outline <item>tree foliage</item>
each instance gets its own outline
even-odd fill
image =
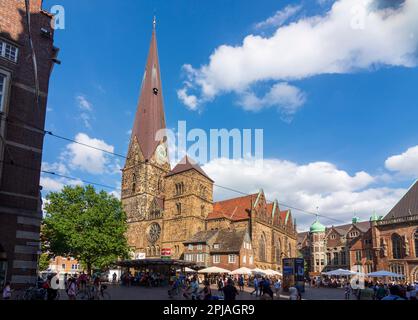
[[[48,254],[46,253],[42,253],[39,257],[38,266],[40,272],[45,271],[47,270],[49,266],[50,258]]]
[[[103,191],[97,193],[93,186],[82,187],[78,186],[74,187],[66,186],[61,192],[48,194],[45,206],[46,215],[43,225],[43,239],[50,255],[57,256],[74,257],[87,267],[88,273],[93,268],[102,268],[121,258],[127,258],[129,250],[125,234],[127,230],[126,215],[122,208],[121,202],[113,196]]]

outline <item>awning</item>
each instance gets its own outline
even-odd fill
[[[229,274],[230,272],[230,270],[225,269],[217,267],[210,267],[198,271],[198,273],[203,274]]]
[[[379,271],[378,271],[367,274],[368,277],[388,277],[399,278],[403,278],[406,276],[399,274],[398,274],[391,272],[383,270]]]
[[[247,275],[252,273],[252,270],[248,268],[244,267],[237,269],[232,271],[232,272],[229,273],[232,275],[242,275],[247,274]]]

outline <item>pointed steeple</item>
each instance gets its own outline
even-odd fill
[[[153,25],[153,29],[151,43],[147,62],[141,86],[140,96],[132,132],[131,143],[136,136],[145,160],[150,160],[161,141],[156,140],[156,135],[159,130],[167,128],[166,127],[163,100],[162,88],[156,36],[156,21],[154,16]]]

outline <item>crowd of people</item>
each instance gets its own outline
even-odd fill
[[[202,280],[193,274],[185,275],[180,273],[172,276],[170,279],[170,288],[168,292],[169,296],[173,298],[180,295],[187,299],[198,300],[235,300],[238,295],[243,294],[245,286],[252,287],[254,290],[249,294],[259,298],[261,300],[267,300],[280,299],[280,294],[282,287],[282,283],[280,279],[275,277],[255,276],[246,278],[242,275],[238,275],[233,277],[224,275],[222,276],[208,276]],[[290,300],[301,300],[301,296],[297,288],[293,287],[290,290]],[[216,284],[215,293],[211,288],[211,284]],[[202,282],[203,288],[199,287]]]
[[[323,278],[318,276],[307,281],[311,287],[318,288],[344,288],[344,296],[346,300],[354,299],[361,300],[418,300],[418,282],[391,281],[387,282],[381,281],[374,281],[371,279],[364,279],[363,283],[360,285],[359,279],[352,284],[351,280],[343,277],[338,278],[334,277],[330,278]]]
[[[362,288],[352,287],[350,283],[347,282],[344,286],[345,299],[349,300],[353,295],[356,300],[417,300],[418,288],[418,283],[412,284],[413,283],[398,284],[394,282],[388,284],[380,282],[373,283],[368,281]]]
[[[133,276],[131,272],[127,271],[122,274],[120,279],[121,285],[126,286],[137,286],[154,287],[158,287],[165,286],[168,284],[166,276],[164,274],[155,272],[137,272]]]

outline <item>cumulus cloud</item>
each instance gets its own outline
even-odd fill
[[[188,95],[186,87],[177,91],[178,98],[180,99],[183,104],[191,110],[196,110],[198,105],[198,101],[196,96],[194,95]]]
[[[385,161],[385,165],[388,170],[396,172],[404,176],[409,176],[413,178],[418,178],[418,145],[410,148],[403,153],[398,155],[391,156]]]
[[[88,134],[80,133],[76,135],[75,140],[83,145],[77,143],[72,143],[68,144],[65,151],[61,156],[61,161],[66,161],[71,169],[75,170],[75,169],[94,174],[114,173],[118,171],[120,167],[119,164],[114,162],[114,159],[102,151],[86,147],[84,145],[88,145],[98,149],[104,150],[108,152],[114,152],[114,146],[107,144],[105,141],[89,137]]]
[[[222,45],[215,49],[209,59],[209,63],[198,68],[186,64],[183,69],[188,75],[181,100],[196,102],[200,104],[213,100],[218,95],[231,92],[240,96],[254,89],[255,85],[263,84],[270,87],[282,82],[296,81],[323,74],[342,74],[375,69],[381,66],[412,67],[417,66],[418,26],[418,0],[405,0],[400,6],[382,8],[375,5],[376,0],[339,0],[334,2],[330,10],[322,15],[304,17],[289,24],[280,26],[271,37],[249,34],[239,46]]]
[[[255,26],[256,29],[260,29],[268,27],[277,27],[282,25],[302,9],[302,5],[288,5],[282,10],[277,11],[275,14],[264,21],[257,23]]]
[[[57,192],[61,191],[64,187],[64,186],[71,185],[69,186],[83,185],[83,183],[81,180],[77,180],[62,178],[56,178],[48,177],[43,175],[40,180],[40,184],[43,188],[43,191],[47,193],[52,192]]]
[[[269,200],[277,199],[282,203],[315,213],[318,206],[320,213],[342,221],[349,221],[355,213],[364,219],[369,219],[375,210],[380,215],[386,214],[401,197],[405,193],[404,189],[379,188],[374,186],[377,178],[363,171],[352,174],[338,168],[334,164],[327,162],[316,162],[305,164],[301,164],[279,159],[266,159],[261,166],[253,160],[242,160],[216,159],[206,164],[203,168],[218,184],[251,193],[256,192],[262,187]],[[301,229],[305,228],[312,223],[313,217],[298,211],[292,210]],[[234,193],[220,188],[215,188],[215,199],[222,199],[238,196]],[[323,219],[325,224],[335,224],[334,221]]]
[[[240,97],[238,104],[242,106],[245,110],[258,111],[264,108],[275,107],[280,110],[283,114],[288,116],[292,115],[302,106],[303,106],[306,100],[306,94],[298,88],[287,83],[278,83],[271,88],[263,97],[259,97],[253,92],[247,92]]]

